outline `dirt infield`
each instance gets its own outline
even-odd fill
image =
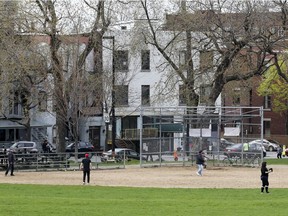
[[[128,167],[126,169],[104,170],[95,170],[91,171],[91,177],[90,186],[118,186],[141,187],[177,188],[259,188],[261,184],[260,179],[260,168],[241,168],[221,167],[223,168],[212,167],[204,170],[204,175],[200,177],[196,175],[196,166],[191,167],[160,167],[150,168]],[[0,179],[0,183],[25,184],[70,185],[81,185],[82,181],[82,171],[68,171],[46,172],[32,172],[16,171],[14,176],[5,176],[3,171]],[[269,180],[271,188],[288,188],[288,181],[285,174],[287,171],[288,166],[273,166],[274,172],[270,174]]]

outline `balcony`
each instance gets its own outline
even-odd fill
[[[140,129],[125,129],[123,132],[123,139],[135,140],[139,140],[140,138]],[[156,128],[144,128],[142,131],[142,137],[145,138],[158,137],[158,129]]]

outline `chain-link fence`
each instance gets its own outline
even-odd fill
[[[61,171],[78,170],[80,169],[80,165],[83,157],[76,158],[68,153],[25,153],[21,154],[14,154],[15,158],[14,163],[14,171],[23,171],[27,170],[32,171],[50,171],[57,170]],[[105,160],[102,159],[102,152],[89,152],[89,157],[92,163],[93,169],[114,169],[125,168],[127,161],[122,158],[116,158]],[[8,163],[8,156],[3,154],[0,157],[0,169],[6,170]]]
[[[191,165],[195,164],[196,156],[200,150],[204,150],[210,164],[217,165],[236,165],[232,160],[237,160],[237,165],[247,165],[252,166],[259,165],[263,159],[263,153],[265,157],[265,149],[260,141],[257,143],[253,140],[263,140],[263,116],[262,107],[163,107],[159,108],[151,107],[142,107],[140,116],[141,120],[140,141],[140,154],[146,159],[141,161],[141,166],[170,165]],[[154,133],[147,133],[144,131],[154,131]],[[236,152],[237,156],[233,155],[232,152]],[[248,144],[247,150],[244,148]]]

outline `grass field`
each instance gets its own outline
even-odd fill
[[[17,215],[22,216],[55,216],[59,215],[64,216],[98,215],[105,216],[125,216],[129,215],[146,216],[160,216],[212,215],[214,216],[219,215],[223,216],[230,215],[259,215],[263,216],[268,215],[287,215],[286,205],[288,189],[271,189],[271,194],[261,194],[259,189],[168,189],[116,187],[80,186],[60,186],[36,185],[0,184],[0,215],[11,216]]]
[[[288,184],[286,188],[275,188],[275,184],[271,184],[270,194],[260,194],[260,188],[246,189],[210,189],[156,188],[108,187],[92,185],[88,186],[76,185],[72,186],[25,184],[2,183],[0,186],[0,216],[47,216],[74,216],[82,216],[86,215],[95,216],[135,216],[176,216],[197,215],[228,216],[247,215],[276,216],[287,215],[285,206],[287,202]],[[288,158],[280,160],[276,159],[265,159],[270,166],[277,165],[288,165]],[[195,181],[190,175],[186,177],[191,179],[191,181]],[[271,181],[276,177],[271,175]],[[33,171],[30,176],[33,178]],[[215,181],[220,180],[215,177]],[[207,173],[212,172],[208,170]],[[210,177],[205,180],[208,181]]]
[[[267,163],[267,164],[274,165],[288,165],[288,159],[286,156],[285,158],[279,159],[275,158],[271,159],[270,158],[268,159],[264,158],[264,161],[268,162]]]

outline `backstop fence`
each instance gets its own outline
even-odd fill
[[[140,155],[146,159],[140,162],[140,167],[153,166],[173,165],[190,166],[195,164],[196,156],[199,150],[204,150],[209,163],[215,166],[228,165],[238,165],[259,166],[263,160],[263,154],[265,157],[265,150],[261,141],[263,140],[263,107],[215,107],[199,106],[197,107],[142,107],[140,113],[141,124],[140,133]],[[249,144],[249,149],[243,148],[244,143]],[[144,133],[142,132],[149,129],[150,133]]]

